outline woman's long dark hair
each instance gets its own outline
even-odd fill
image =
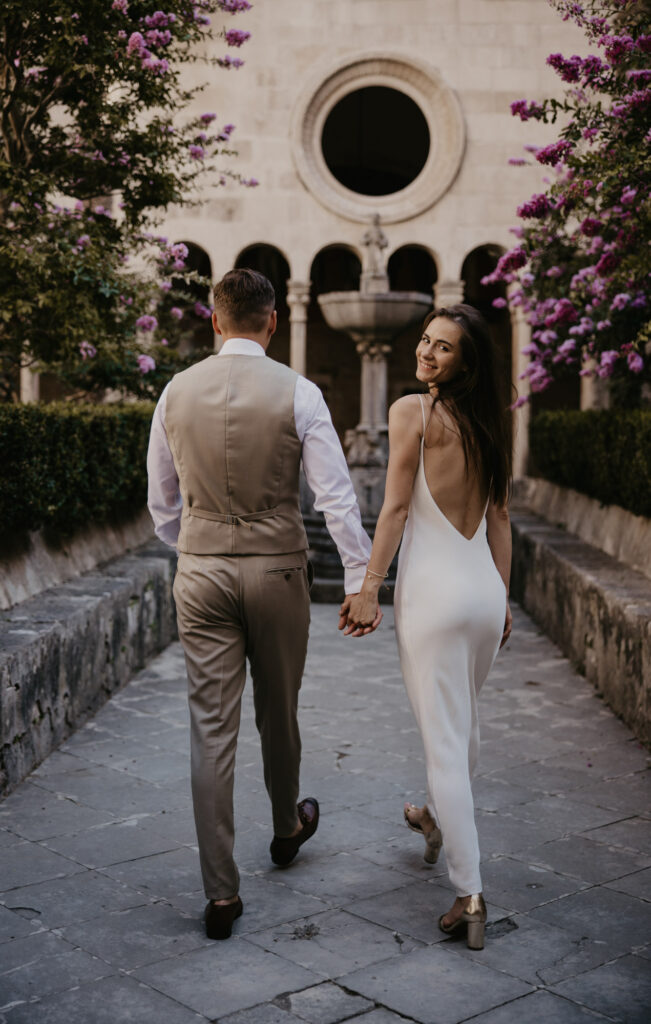
[[[501,506],[505,505],[510,496],[512,467],[510,424],[502,398],[498,379],[496,351],[486,321],[478,310],[468,304],[457,304],[435,310],[425,318],[423,332],[434,318],[447,318],[461,328],[461,347],[465,369],[450,381],[443,382],[438,388],[439,399],[452,414],[459,428],[467,467],[474,464],[488,491],[489,499]]]

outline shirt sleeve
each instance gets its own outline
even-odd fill
[[[148,485],[148,507],[153,521],[156,535],[169,546],[176,547],[181,522],[182,504],[178,478],[169,445],[165,427],[165,414],[168,385],[167,384],[157,404],[152,421],[147,459]]]
[[[361,589],[371,551],[371,541],[363,528],[357,499],[351,482],[345,457],[322,393],[312,382],[299,378],[295,406],[296,429],[302,444],[303,467],[307,482],[315,497],[314,508],[324,513],[327,528],[338,550],[344,569],[346,593],[357,593]]]

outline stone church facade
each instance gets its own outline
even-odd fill
[[[480,283],[503,251],[513,245],[517,206],[542,186],[544,171],[522,147],[543,144],[557,137],[557,129],[511,117],[510,102],[520,98],[535,99],[558,92],[559,81],[545,60],[550,52],[580,53],[585,40],[543,0],[258,0],[252,10],[229,20],[227,26],[250,30],[251,38],[239,53],[245,66],[227,72],[196,65],[190,70],[193,80],[212,80],[197,102],[197,112],[215,111],[218,125],[234,122],[235,168],[260,182],[256,188],[206,183],[201,207],[170,210],[164,233],[189,245],[192,264],[216,280],[234,266],[253,266],[271,277],[278,295],[279,329],[268,353],[316,381],[324,392],[341,438],[360,421],[360,355],[349,335],[328,325],[317,300],[325,292],[357,289],[371,249],[362,242],[377,215],[387,243],[383,251],[391,289],[428,292],[439,306],[465,299],[485,311],[502,354],[505,401],[513,398],[513,384],[521,394],[527,328],[518,313],[492,307],[493,298],[505,293]],[[420,330],[412,324],[385,346],[388,403],[416,388],[413,352]],[[516,476],[525,471],[527,407],[518,411],[514,451]],[[509,158],[529,158],[526,166],[509,165]]]

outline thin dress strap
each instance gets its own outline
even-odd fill
[[[419,394],[418,396],[420,401],[422,417],[423,429],[423,443],[425,438],[426,426],[426,421],[424,405],[423,400],[423,396]]]

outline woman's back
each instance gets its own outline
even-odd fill
[[[423,465],[425,480],[430,494],[441,512],[454,528],[467,539],[471,539],[476,533],[486,511],[487,492],[472,459],[467,467],[460,431],[451,414],[440,401],[434,402],[429,395],[422,399],[425,410],[426,425],[423,448]]]

